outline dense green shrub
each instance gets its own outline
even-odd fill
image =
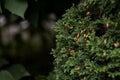
[[[119,6],[120,0],[84,0],[84,2],[77,6],[73,6],[69,9],[67,10],[66,14],[64,14],[62,19],[58,21],[55,29],[57,33],[56,40],[56,47],[52,52],[55,58],[54,64],[55,66],[55,72],[56,80],[119,80],[120,78],[120,4]]]

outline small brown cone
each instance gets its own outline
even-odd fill
[[[74,54],[74,50],[70,50],[70,53],[71,55]]]
[[[79,66],[75,69],[78,71],[80,71],[80,67]]]
[[[117,43],[114,43],[114,47],[116,47],[116,48],[120,46],[120,43],[119,42],[115,42]]]

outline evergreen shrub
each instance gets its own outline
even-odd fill
[[[120,80],[120,4],[119,6],[120,0],[84,0],[84,2],[76,6],[73,5],[70,9],[67,10],[62,19],[58,20],[55,29],[56,33],[57,31],[56,40],[56,48],[52,50],[52,54],[53,54],[55,58],[54,63],[55,67],[54,72],[55,72],[56,80]]]

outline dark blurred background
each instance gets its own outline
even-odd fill
[[[24,15],[25,19],[24,19],[17,15],[13,14],[3,7],[2,3],[1,6],[1,7],[3,11],[1,15],[0,13],[0,56],[5,58],[6,59],[12,64],[19,63],[25,66],[26,69],[33,75],[48,75],[51,70],[52,72],[53,66],[53,61],[54,59],[50,52],[52,48],[55,48],[55,36],[56,34],[54,30],[53,29],[55,26],[57,20],[62,18],[62,14],[64,14],[66,10],[72,6],[74,2],[75,5],[79,4],[80,0],[27,0],[28,6],[26,10]]]

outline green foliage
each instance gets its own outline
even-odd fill
[[[9,71],[12,75],[13,77],[14,75],[14,79],[17,80],[21,79],[21,78],[26,76],[30,76],[30,75],[27,71],[22,65],[18,64],[14,65],[8,68],[7,71]]]
[[[120,29],[120,7],[119,5],[120,1],[118,0],[84,0],[84,3],[82,3],[76,7],[74,6],[67,10],[66,14],[64,14],[62,19],[57,22],[57,25],[55,29],[57,33],[56,40],[56,49],[53,50],[52,53],[54,55],[55,59],[54,63],[55,67],[55,72],[56,80],[119,80],[120,78]]]
[[[24,18],[24,14],[27,8],[27,1],[25,0],[5,0],[5,8],[7,9],[14,14],[19,16],[23,18]]]
[[[1,62],[0,67],[0,80],[19,80],[24,77],[29,76],[31,75],[27,72],[27,71],[23,66],[19,64],[15,64],[11,66],[9,66],[9,62],[6,60],[2,58],[0,58],[0,64]],[[8,67],[7,68],[7,66],[8,66]]]
[[[5,71],[1,71],[0,74],[0,79],[3,80],[15,80],[12,76],[8,71],[4,70]]]
[[[29,73],[28,72],[24,67],[24,66],[20,64],[16,64],[10,65],[10,64],[6,59],[0,58],[0,64],[1,62],[0,67],[0,80],[24,80],[25,77],[30,77],[30,78],[32,80],[32,79],[30,76],[32,75]],[[34,80],[55,80],[55,77],[53,72],[50,72],[48,76],[42,75],[40,75],[36,76]],[[29,78],[27,78],[25,79],[29,79]]]
[[[54,72],[50,72],[47,78],[47,80],[56,80],[55,77]]]

